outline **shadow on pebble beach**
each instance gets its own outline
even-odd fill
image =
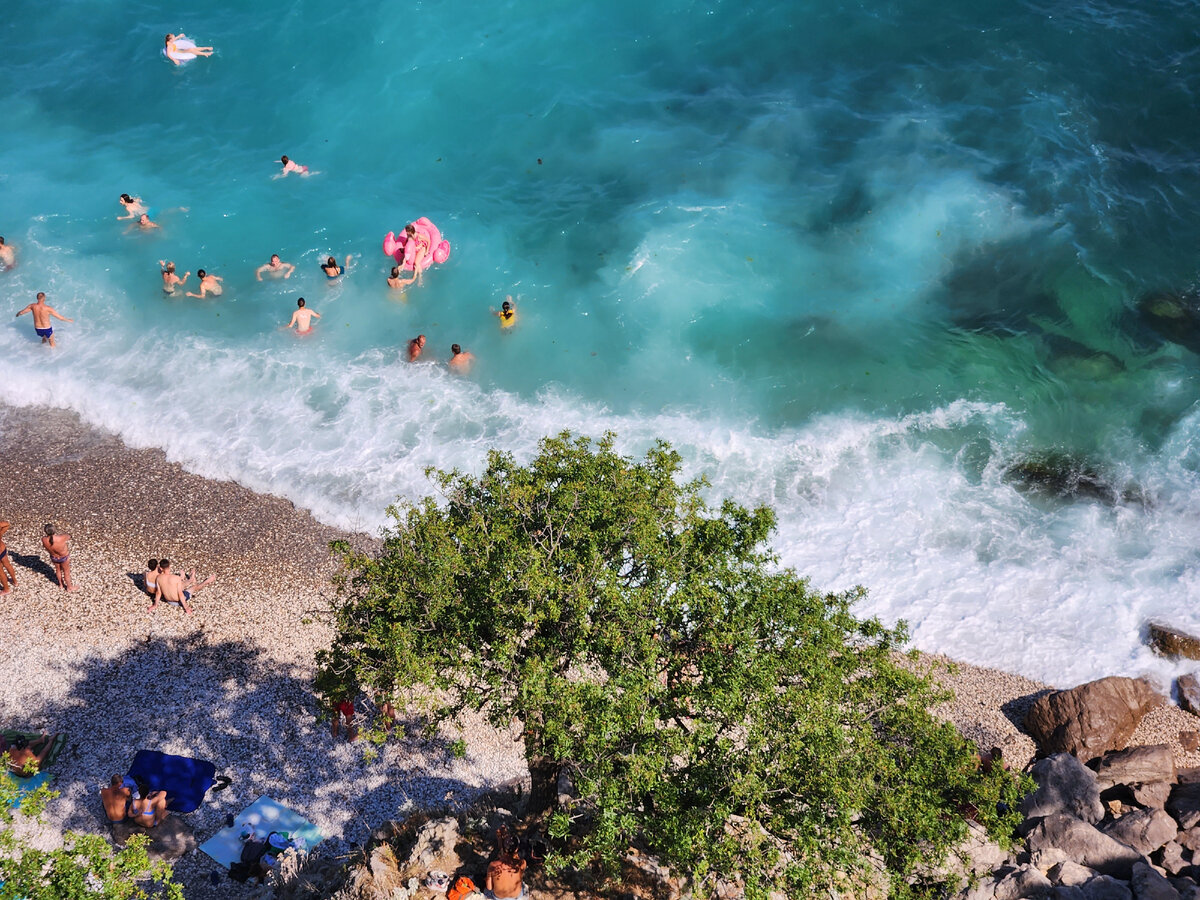
[[[372,758],[367,745],[333,739],[312,691],[309,669],[275,660],[267,649],[233,640],[210,643],[200,631],[177,638],[147,637],[111,658],[92,652],[82,660],[53,664],[71,686],[55,700],[25,711],[32,721],[45,722],[48,730],[67,733],[67,748],[54,766],[54,788],[63,795],[51,804],[51,817],[65,829],[87,832],[108,831],[97,793],[113,774],[124,774],[137,750],[145,748],[208,760],[233,781],[223,792],[209,792],[200,810],[181,816],[201,842],[223,827],[225,819],[265,794],[303,814],[335,841],[325,846],[328,853],[365,840],[372,828],[413,808],[470,802],[488,787],[451,778],[455,761],[448,738],[423,736],[414,721],[399,721],[407,737],[393,739]],[[187,885],[188,898],[208,895],[207,880],[217,865],[197,851],[177,863],[177,877]],[[234,888],[221,872],[221,888],[211,888],[215,897]]]

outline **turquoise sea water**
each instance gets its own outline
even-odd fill
[[[56,323],[57,350],[40,347],[27,316],[0,328],[0,401],[68,407],[138,446],[157,446],[191,469],[291,498],[334,524],[374,530],[388,501],[427,493],[426,464],[477,470],[490,446],[528,455],[546,432],[615,430],[631,454],[665,436],[713,483],[712,495],[776,506],[780,557],[827,588],[870,587],[862,612],[910,620],[918,646],[1066,684],[1105,674],[1172,671],[1141,648],[1138,629],[1149,616],[1199,628],[1200,383],[1191,332],[1156,330],[1138,302],[1153,290],[1185,293],[1196,285],[1200,214],[1199,11],[1192,3],[846,3],[320,3],[206,4],[202,11],[160,2],[42,4],[18,0],[0,21],[0,231],[19,253],[17,269],[0,274],[0,298],[15,312],[42,290],[71,324]],[[450,259],[400,298],[386,288],[382,236],[426,214],[453,245]],[[1012,467],[1055,453],[1104,487],[1070,500],[1030,491]],[[226,293],[213,300],[162,297],[157,260],[223,276]],[[166,31],[183,31],[217,53],[174,68],[159,53]],[[144,197],[162,230],[127,234],[119,193]],[[323,317],[304,340],[283,330],[299,295]],[[300,267],[290,280],[256,283],[253,271],[274,252]],[[456,341],[478,357],[470,378],[452,378],[442,364]],[[489,311],[512,293],[520,324],[503,334]],[[357,254],[346,278],[327,284],[317,261]],[[402,363],[400,350],[417,332],[428,335],[427,364]],[[284,152],[320,174],[273,180]]]

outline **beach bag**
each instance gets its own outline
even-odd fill
[[[275,837],[283,839],[276,843],[285,843],[289,837],[278,832],[271,832],[264,841],[247,840],[243,845],[240,861],[230,867],[230,876],[233,880],[244,883],[251,878],[259,877],[262,872],[262,865],[264,858],[269,856],[276,859],[283,849],[272,843],[271,838]]]
[[[447,893],[447,900],[466,900],[467,896],[479,890],[471,878],[463,876],[457,879]]]

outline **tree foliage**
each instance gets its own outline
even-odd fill
[[[992,800],[1016,794],[1004,775],[978,772],[974,747],[929,711],[943,697],[930,679],[897,663],[907,634],[852,615],[861,591],[820,595],[765,547],[776,522],[772,510],[728,501],[711,510],[701,498],[704,481],[680,483],[680,455],[661,441],[639,461],[616,454],[612,434],[596,442],[565,433],[545,440],[529,465],[492,451],[483,475],[430,471],[443,497],[391,507],[381,551],[369,554],[335,543],[344,568],[333,610],[337,636],[318,659],[317,689],[333,699],[363,691],[378,698],[410,698],[434,721],[479,708],[498,726],[520,722],[534,784],[533,802],[545,808],[559,864],[613,870],[631,843],[696,876],[737,876],[755,898],[775,887],[795,896],[861,876],[881,859],[896,895],[922,889],[914,875],[966,832],[961,810],[974,803],[994,828],[1011,828]],[[559,774],[569,774],[576,800],[563,808],[554,802]]]
[[[22,795],[14,778],[10,775],[7,753],[0,756],[0,900],[148,900],[152,898],[183,900],[182,890],[173,880],[171,869],[163,863],[151,864],[147,851],[149,836],[134,835],[123,849],[115,850],[103,836],[68,832],[61,847],[48,851],[36,848],[20,836],[17,826],[22,819],[40,822],[46,804],[59,795],[43,786]]]

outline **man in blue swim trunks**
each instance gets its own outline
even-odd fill
[[[16,318],[27,312],[32,312],[36,334],[42,338],[42,343],[47,343],[53,348],[55,344],[50,319],[52,317],[67,322],[73,322],[73,319],[64,317],[51,307],[45,303],[46,296],[44,292],[37,292],[36,301],[16,313]]]
[[[180,604],[186,614],[191,615],[193,610],[188,601],[201,589],[216,581],[216,574],[210,575],[205,581],[197,583],[194,572],[186,573],[183,578],[171,571],[171,563],[169,559],[160,559],[159,564],[159,571],[152,604],[147,611],[153,611],[161,599]]]

